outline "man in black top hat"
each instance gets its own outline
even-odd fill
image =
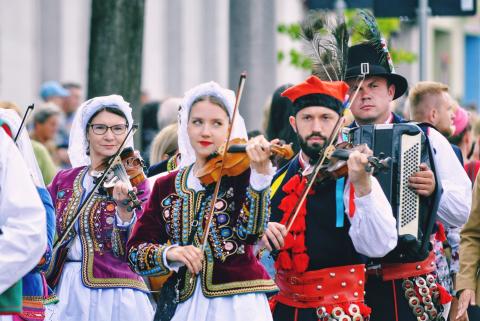
[[[380,265],[370,268],[366,289],[366,302],[372,309],[371,321],[379,321],[392,320],[398,321],[421,320],[440,320],[443,308],[440,304],[445,304],[450,300],[450,296],[441,290],[431,271],[435,264],[432,253],[426,260],[419,262],[400,263],[386,265],[380,259]],[[350,87],[350,96],[358,89],[358,93],[351,106],[351,111],[355,119],[353,126],[373,124],[400,123],[404,121],[401,117],[391,112],[390,103],[404,94],[408,86],[407,80],[395,72],[386,46],[383,42],[376,45],[371,42],[365,42],[349,48],[346,80]],[[447,140],[433,128],[429,128],[425,130],[429,143],[435,152],[436,175],[441,182],[444,190],[440,201],[437,218],[447,226],[461,225],[468,216],[469,208],[469,202],[465,199],[464,188],[455,183],[449,182],[447,174],[450,161],[456,157]],[[409,185],[422,197],[430,197],[434,193],[436,185],[433,172],[424,164],[420,164],[420,171],[410,176]],[[457,168],[450,168],[450,175],[462,175],[456,172]],[[426,299],[417,293],[424,290]],[[429,286],[428,292],[424,289],[425,284]]]

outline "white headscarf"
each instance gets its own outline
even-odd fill
[[[201,84],[191,89],[185,93],[179,112],[178,135],[178,142],[180,157],[181,158],[179,167],[182,168],[190,165],[194,163],[196,159],[195,152],[190,142],[187,131],[188,118],[192,104],[198,97],[205,96],[212,96],[221,100],[227,108],[230,120],[232,119],[235,102],[235,93],[231,90],[223,88],[215,82],[211,81],[206,83]],[[232,130],[231,139],[236,138],[241,138],[248,139],[247,133],[244,120],[238,113],[238,110]]]
[[[22,155],[27,166],[35,186],[40,187],[45,187],[44,180],[36,159],[30,139],[27,131],[25,127],[20,134],[17,140],[16,144],[19,150]],[[20,127],[21,119],[19,115],[13,110],[0,108],[0,119],[6,123],[10,128],[14,139]]]
[[[72,167],[86,166],[91,164],[90,158],[87,154],[88,143],[86,137],[86,126],[92,116],[99,110],[105,107],[117,108],[123,112],[127,118],[129,131],[133,124],[132,111],[128,102],[126,102],[121,95],[111,95],[105,96],[96,97],[86,101],[80,106],[75,115],[70,132],[68,153]],[[126,142],[125,147],[133,147],[133,137]]]

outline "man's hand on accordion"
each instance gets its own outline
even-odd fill
[[[356,150],[350,153],[347,163],[348,169],[348,176],[355,189],[355,196],[360,197],[367,195],[371,192],[371,181],[370,179],[371,173],[366,171],[366,168],[369,162],[367,157],[373,155],[373,152],[365,145],[363,145],[360,150]]]
[[[409,186],[413,189],[421,196],[430,196],[434,192],[435,188],[435,180],[433,172],[430,170],[426,164],[422,163],[420,166],[420,171],[413,174],[409,179]]]

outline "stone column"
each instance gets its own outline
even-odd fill
[[[163,77],[165,83],[166,93],[170,95],[179,95],[183,93],[183,83],[184,57],[182,40],[183,38],[183,10],[185,10],[183,1],[167,1],[166,11],[167,15],[165,21],[164,27],[166,31],[166,43],[164,44],[166,52],[166,64],[165,75],[168,77]]]
[[[62,61],[61,50],[62,43],[61,42],[62,25],[61,4],[61,0],[41,0],[40,13],[41,17],[40,24],[40,43],[41,49],[39,54],[41,55],[40,65],[41,71],[40,73],[42,82],[50,80],[59,80]]]

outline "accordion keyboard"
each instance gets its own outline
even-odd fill
[[[399,169],[400,181],[399,179],[400,186],[399,190],[400,194],[399,201],[398,224],[398,235],[404,235],[409,234],[418,239],[419,213],[419,196],[414,190],[409,187],[409,179],[414,173],[419,171],[419,167],[421,159],[421,135],[420,133],[416,135],[402,135],[401,142],[400,169]]]

